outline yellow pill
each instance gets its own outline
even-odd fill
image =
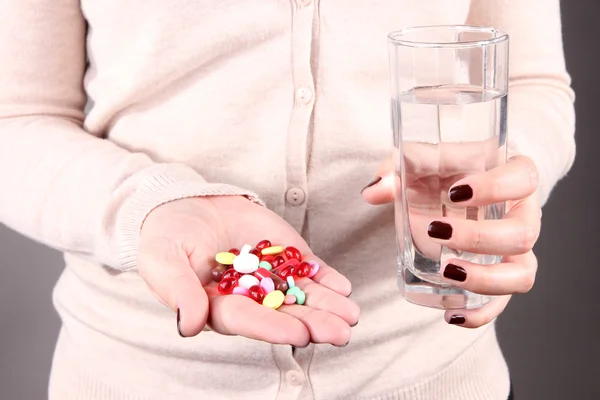
[[[267,307],[274,309],[278,309],[284,302],[285,298],[285,294],[281,291],[280,290],[276,290],[267,294],[264,298],[262,304]]]
[[[282,253],[284,250],[284,248],[280,246],[273,246],[269,247],[262,249],[261,254],[264,255],[274,255]]]
[[[218,263],[225,265],[232,265],[235,257],[236,257],[236,255],[232,253],[228,252],[221,252],[217,254],[215,258]]]

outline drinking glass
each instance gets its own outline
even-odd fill
[[[391,108],[394,141],[395,183],[395,221],[398,250],[398,285],[405,299],[419,305],[443,309],[468,309],[480,307],[490,301],[492,297],[473,293],[444,282],[441,278],[440,268],[456,259],[487,265],[500,262],[500,255],[468,253],[435,243],[428,235],[428,227],[431,222],[448,217],[475,220],[501,219],[505,211],[504,203],[477,207],[466,207],[450,201],[448,192],[454,183],[468,175],[488,171],[507,161],[506,138],[508,75],[508,36],[492,28],[468,26],[430,26],[405,29],[388,34],[392,97]]]

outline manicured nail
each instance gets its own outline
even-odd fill
[[[178,307],[177,312],[177,326],[178,334],[183,338],[187,337],[183,335],[181,331],[180,324],[180,310]]]
[[[445,240],[451,239],[453,230],[450,224],[439,221],[432,221],[428,227],[428,235],[433,238]]]
[[[453,264],[448,264],[445,268],[443,274],[444,277],[452,280],[460,282],[464,282],[467,278],[467,274],[465,270],[461,267]]]
[[[466,321],[465,317],[456,315],[453,315],[448,322],[449,324],[456,325],[460,325],[465,323]]]
[[[460,202],[470,200],[473,196],[473,191],[470,185],[460,185],[454,187],[450,189],[449,193],[449,197],[451,201],[456,202]]]
[[[368,188],[369,188],[375,185],[381,181],[382,179],[382,177],[377,177],[367,185],[361,190],[361,193]]]

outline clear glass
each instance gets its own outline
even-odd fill
[[[395,181],[395,219],[398,248],[398,283],[403,296],[410,302],[424,306],[445,309],[468,309],[480,307],[490,301],[491,297],[473,293],[443,282],[440,276],[440,268],[456,258],[486,265],[500,262],[501,256],[463,252],[435,243],[427,234],[430,222],[446,217],[476,220],[499,219],[504,215],[504,204],[475,207],[466,207],[450,201],[448,192],[454,183],[465,176],[487,171],[507,161],[506,138],[508,73],[508,36],[492,28],[465,26],[431,26],[411,28],[391,33],[389,37],[389,48],[392,94],[391,109],[394,141]]]

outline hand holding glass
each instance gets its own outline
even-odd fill
[[[508,71],[508,36],[491,28],[460,26],[433,26],[407,29],[389,34],[395,174],[395,208],[398,251],[399,286],[406,300],[420,305],[444,309],[480,308],[493,297],[476,294],[449,284],[441,278],[439,270],[456,258],[479,264],[494,264],[501,261],[501,255],[468,253],[447,247],[431,238],[443,239],[452,234],[452,227],[440,221],[447,217],[475,220],[500,219],[504,214],[504,203],[475,207],[463,207],[456,198],[469,195],[468,188],[453,188],[454,183],[468,175],[488,171],[506,162],[506,138]],[[452,189],[454,201],[448,196]]]

